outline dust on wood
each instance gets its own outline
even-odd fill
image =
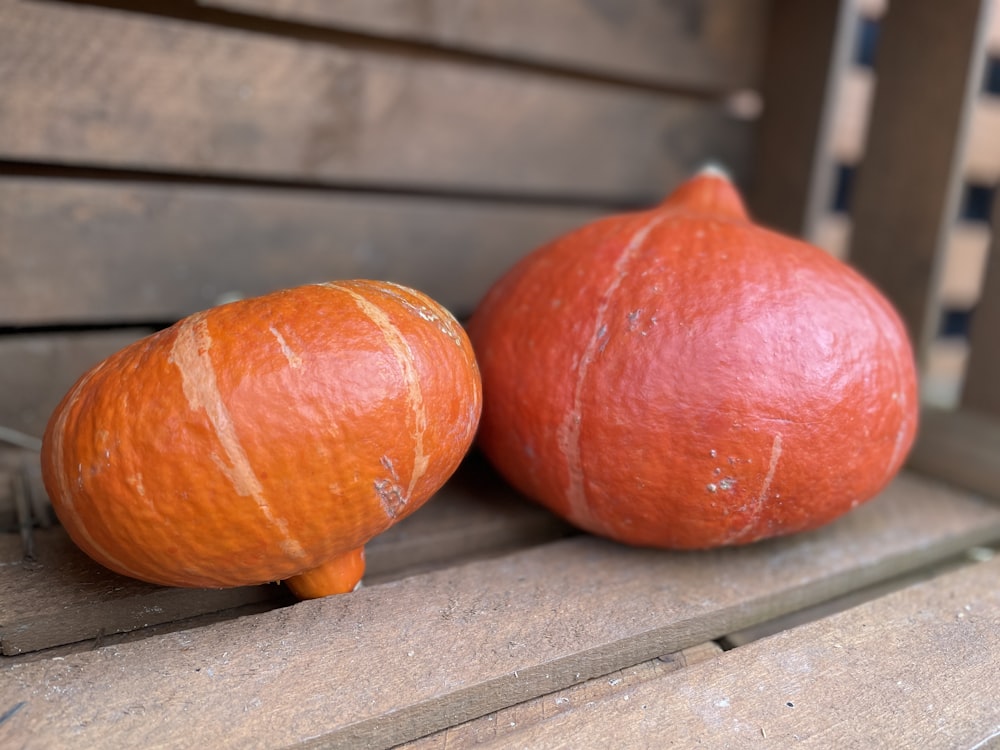
[[[771,746],[973,748],[992,746],[1000,734],[996,704],[996,664],[1000,662],[1000,640],[995,636],[1000,614],[1000,591],[995,584],[1000,571],[1000,557],[916,585],[820,621],[755,642],[679,672],[631,686],[481,747],[529,747],[538,749],[581,746],[729,747],[767,740]]]

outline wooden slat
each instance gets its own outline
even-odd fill
[[[488,288],[516,259],[553,237],[597,217],[603,212],[590,208],[301,191],[10,178],[0,182],[0,312],[0,326],[99,321],[170,321],[213,305],[232,293],[251,296],[281,288],[338,278],[384,278],[419,288],[459,314],[468,314]]]
[[[284,589],[273,585],[222,590],[195,590],[154,586],[112,573],[90,560],[71,542],[62,527],[34,531],[36,560],[24,560],[19,536],[0,534],[0,652],[8,656],[142,629],[174,621],[261,602],[271,602],[275,608],[292,602]],[[372,540],[366,547],[367,567],[365,583],[389,581],[465,559],[495,555],[508,550],[558,538],[572,532],[566,524],[539,507],[518,497],[485,468],[482,459],[472,459],[424,508]]]
[[[619,693],[635,686],[716,657],[723,651],[715,642],[710,641],[589,680],[558,692],[536,698],[402,745],[398,750],[453,750],[478,746],[491,741],[498,741],[509,736],[514,738],[527,727],[549,720],[560,713],[602,698],[610,692]]]
[[[962,398],[963,406],[1000,419],[1000,353],[997,346],[997,332],[1000,328],[1000,233],[994,229],[989,252],[989,259],[983,282],[983,292],[971,325],[970,355]],[[1000,227],[1000,196],[994,203],[992,212],[994,227]]]
[[[285,179],[584,196],[646,199],[659,196],[710,157],[742,166],[749,126],[729,120],[720,104],[578,80],[568,80],[514,70],[338,46],[85,6],[0,0],[0,69],[4,70],[4,95],[0,103],[0,158]]]
[[[0,337],[0,424],[16,429],[38,438],[42,436],[49,417],[63,396],[80,376],[93,365],[128,344],[149,333],[151,329],[134,328],[114,331],[85,332],[70,334],[20,334]],[[45,279],[17,275],[25,285],[43,285]],[[10,277],[5,274],[0,277],[0,287],[7,287]]]
[[[201,0],[199,4],[376,35],[382,37],[489,54],[520,61],[641,80],[656,84],[723,90],[754,85],[759,70],[766,6],[764,0],[710,0],[695,4],[632,0],[625,2],[589,2],[573,0],[540,3],[535,0],[482,0],[456,7],[454,0],[368,0],[362,3],[339,0]]]
[[[813,238],[834,178],[829,144],[833,130],[838,79],[847,64],[856,16],[855,0],[823,0],[807,3],[790,0],[775,0],[772,8],[762,85],[765,106],[758,126],[753,156],[753,178],[747,201],[755,217],[764,223],[794,235]]]
[[[875,71],[878,80],[864,160],[858,173],[852,201],[853,229],[850,255],[852,262],[886,292],[901,312],[922,361],[937,325],[940,261],[956,213],[966,132],[981,70],[987,0],[961,0],[945,4],[932,0],[911,0],[904,3],[891,3],[883,20]]]
[[[908,459],[908,465],[916,471],[949,483],[1000,500],[1000,472],[997,459],[1000,454],[1000,419],[968,410],[950,411],[927,409],[921,416],[921,425],[916,443]]]
[[[995,584],[1000,571],[1000,559],[961,570],[826,619],[723,654],[689,668],[613,692],[481,747],[529,747],[534,749],[576,747],[791,747],[876,747],[971,748],[993,747],[1000,736],[1000,713],[996,701],[996,666],[1000,659],[1000,640],[995,632],[1000,615],[1000,590]]]
[[[903,475],[883,496],[817,533],[738,548],[697,554],[635,549],[588,537],[559,542],[494,560],[469,564],[197,630],[9,669],[0,683],[0,705],[23,707],[0,728],[2,740],[15,746],[27,740],[48,747],[196,743],[200,746],[387,747],[632,664],[675,651],[950,554],[966,546],[1000,536],[1000,509]]]

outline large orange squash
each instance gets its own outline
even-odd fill
[[[347,281],[306,286],[228,304],[194,315],[111,356],[79,379],[52,415],[43,442],[42,473],[57,514],[75,542],[95,560],[118,572],[151,582],[175,586],[226,587],[285,579],[302,598],[351,591],[363,575],[363,544],[421,506],[454,471],[473,440],[482,406],[478,368],[465,333],[448,312],[423,294],[397,285],[370,281]]]
[[[513,485],[584,529],[632,544],[672,548],[702,548],[747,542],[818,527],[874,496],[898,472],[914,439],[918,407],[913,354],[904,329],[892,306],[861,275],[819,249],[753,224],[727,177],[709,169],[686,183],[656,209],[602,219],[568,234],[526,256],[489,291],[468,324],[482,373],[485,401],[479,441],[486,455]]]

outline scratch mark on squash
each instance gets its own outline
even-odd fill
[[[576,369],[577,375],[574,387],[572,404],[557,432],[557,444],[566,461],[569,476],[565,494],[568,504],[568,513],[571,520],[586,527],[591,515],[587,500],[582,465],[580,442],[583,389],[591,363],[607,344],[606,337],[608,333],[607,319],[608,311],[618,289],[628,274],[630,263],[638,253],[650,232],[665,218],[662,214],[655,214],[637,230],[623,248],[613,267],[614,276],[599,306],[589,340]]]
[[[270,326],[269,331],[276,339],[282,352],[292,369],[301,369],[303,362],[300,356],[291,350],[283,336],[274,326]]]
[[[395,518],[398,513],[408,502],[417,484],[427,470],[430,460],[424,449],[424,436],[427,425],[426,411],[418,374],[414,365],[412,351],[400,330],[392,322],[387,313],[346,284],[328,283],[327,287],[341,291],[349,295],[365,316],[379,329],[397,361],[402,372],[407,389],[407,400],[414,419],[414,430],[412,435],[414,443],[413,467],[408,485],[396,504],[395,497],[390,500],[376,487],[376,493],[386,510],[389,517]],[[395,508],[394,512],[390,512],[390,506]]]
[[[180,326],[168,359],[180,371],[182,388],[191,410],[205,412],[225,455],[226,461],[217,456],[212,456],[221,472],[228,478],[237,494],[251,497],[267,521],[277,529],[282,538],[280,544],[283,551],[291,557],[301,558],[306,555],[299,542],[290,536],[287,521],[274,515],[264,495],[263,488],[237,435],[232,418],[222,399],[210,353],[212,339],[203,315],[195,315]]]
[[[739,540],[752,530],[759,519],[769,495],[778,463],[782,453],[782,433],[777,433],[774,437],[767,471],[760,491],[755,499],[752,514],[746,524],[727,541],[732,542]]]

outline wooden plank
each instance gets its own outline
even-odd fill
[[[797,236],[814,237],[818,220],[825,210],[833,179],[833,165],[829,144],[832,137],[838,81],[848,62],[857,12],[854,0],[823,0],[819,2],[803,3],[792,0],[774,0],[761,91],[766,105],[758,124],[748,202],[753,214],[764,223]]]
[[[763,0],[710,0],[695,4],[632,0],[628,2],[586,2],[579,0],[539,3],[534,0],[486,0],[457,7],[452,0],[369,0],[363,3],[337,0],[201,0],[199,4],[374,35],[389,39],[463,50],[565,69],[634,79],[652,84],[724,90],[755,85],[764,39],[766,4]]]
[[[739,173],[747,147],[748,125],[728,118],[721,104],[587,81],[382,51],[372,51],[80,5],[0,1],[0,66],[5,70],[4,95],[0,103],[0,158],[301,181],[584,197],[648,200],[659,196],[710,157],[730,162]]]
[[[0,423],[38,438],[42,436],[49,417],[61,399],[77,379],[89,368],[114,352],[150,332],[149,328],[131,328],[122,330],[86,332],[71,334],[23,334],[0,336],[0,416]],[[20,276],[21,284],[44,284],[44,278],[33,283],[31,276]],[[0,286],[7,287],[9,276],[0,276]]]
[[[996,460],[1000,453],[1000,419],[968,410],[950,411],[926,408],[921,415],[921,425],[915,445],[908,459],[908,466],[921,473],[994,499],[1000,499],[1000,469]]]
[[[738,548],[701,553],[675,553],[629,548],[586,536],[495,559],[443,570],[206,628],[8,669],[0,685],[0,706],[24,706],[0,728],[4,742],[15,745],[27,741],[53,748],[84,745],[125,746],[190,743],[216,747],[388,747],[630,665],[634,665],[923,564],[1000,535],[1000,508],[903,475],[880,497],[819,532]]]
[[[518,747],[543,748],[644,746],[717,748],[763,744],[778,747],[872,747],[971,748],[992,747],[1000,735],[1000,717],[996,701],[996,666],[1000,659],[996,625],[1000,617],[1000,590],[995,584],[1000,571],[999,559],[958,571],[823,620],[725,653],[673,674],[631,686],[480,747]]]
[[[19,536],[0,534],[0,652],[8,656],[147,628],[187,618],[268,601],[273,607],[286,606],[293,601],[283,588],[272,585],[221,590],[180,589],[155,586],[112,573],[90,560],[73,544],[61,527],[34,531],[36,559],[24,559]],[[520,498],[498,481],[475,456],[424,508],[372,540],[366,548],[367,566],[365,584],[394,580],[462,560],[484,557],[569,535],[570,527],[543,509]]]
[[[996,345],[997,331],[1000,326],[1000,233],[994,228],[983,286],[983,291],[971,325],[970,338],[970,354],[962,398],[962,403],[965,408],[981,412],[995,418],[1000,418],[1000,396],[997,385],[1000,380],[1000,355]],[[993,227],[1000,227],[1000,198],[993,203]]]
[[[904,3],[891,3],[883,20],[875,71],[878,81],[871,117],[865,159],[858,172],[852,203],[853,229],[850,260],[885,292],[900,311],[923,363],[928,345],[937,329],[942,252],[956,215],[966,134],[981,70],[988,0],[965,0],[944,4],[931,0],[914,0]]]
[[[488,288],[510,265],[539,244],[606,213],[594,208],[524,203],[486,202],[301,190],[280,190],[7,178],[0,187],[0,325],[33,325],[99,321],[171,321],[235,295],[251,296],[286,287],[338,278],[383,278],[418,288],[459,314],[468,314]]]
[[[529,726],[550,720],[561,713],[600,699],[610,692],[616,693],[718,656],[723,650],[715,642],[709,641],[589,680],[560,691],[521,703],[399,746],[399,750],[449,750],[472,747],[510,735],[515,736]]]
[[[963,568],[980,557],[990,559],[995,553],[988,547],[975,547],[962,554],[849,593],[821,603],[726,635],[718,641],[728,650],[827,617],[880,598],[905,588],[937,577],[945,573]]]

